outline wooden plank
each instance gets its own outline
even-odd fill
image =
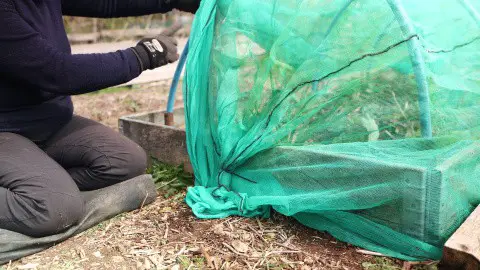
[[[444,252],[442,260],[438,269],[450,269],[475,270],[480,269],[480,206],[478,206],[470,216],[466,220],[448,240],[444,247]]]
[[[164,111],[159,111],[139,114],[122,117],[119,120],[119,129],[120,133],[131,139],[143,148],[147,153],[149,158],[149,162],[151,162],[150,158],[154,158],[163,163],[175,166],[183,166],[186,172],[193,172],[188,153],[186,143],[186,133],[184,127],[184,112],[183,108],[176,108],[174,111],[175,126],[168,126],[164,124]]]

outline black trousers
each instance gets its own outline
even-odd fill
[[[145,173],[146,167],[146,154],[139,146],[120,134],[96,122],[75,115],[68,124],[45,141],[35,143],[26,138],[16,134],[8,133],[0,133],[0,228],[9,230],[36,237],[44,236],[59,233],[75,223],[82,217],[84,209],[84,202],[79,191],[95,190],[124,181]]]

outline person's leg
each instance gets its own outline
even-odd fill
[[[21,136],[9,133],[0,133],[0,228],[21,233],[30,236],[39,237],[59,233],[79,221],[83,214],[84,208],[84,201],[80,195],[80,191],[71,177],[62,167],[48,156],[32,142]]]
[[[45,152],[67,170],[82,191],[94,190],[102,188],[127,180],[145,173],[147,160],[146,155],[143,149],[132,141],[111,129],[96,122],[79,116],[74,116],[72,120],[64,127],[45,143],[44,147]]]

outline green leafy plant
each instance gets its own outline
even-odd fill
[[[184,171],[183,166],[176,167],[162,163],[156,160],[153,160],[152,165],[148,171],[152,176],[154,180],[158,190],[162,193],[164,193],[165,197],[169,197],[185,190],[189,186],[193,185],[194,179],[193,175]]]
[[[401,267],[392,260],[387,258],[375,258],[375,262],[366,262],[362,263],[362,267],[366,270],[401,270]]]

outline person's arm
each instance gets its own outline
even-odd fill
[[[88,17],[111,18],[116,17],[139,16],[157,13],[165,13],[170,11],[176,9],[193,13],[197,10],[201,0],[61,0],[62,4],[62,11],[64,15]]]
[[[86,93],[127,82],[136,77],[141,73],[140,63],[133,50],[129,49],[111,53],[97,54],[74,55],[60,51],[44,40],[42,36],[25,22],[17,12],[13,6],[8,6],[9,0],[6,5],[0,5],[0,52],[0,77],[7,76],[13,80],[25,82],[44,91],[67,95]]]

